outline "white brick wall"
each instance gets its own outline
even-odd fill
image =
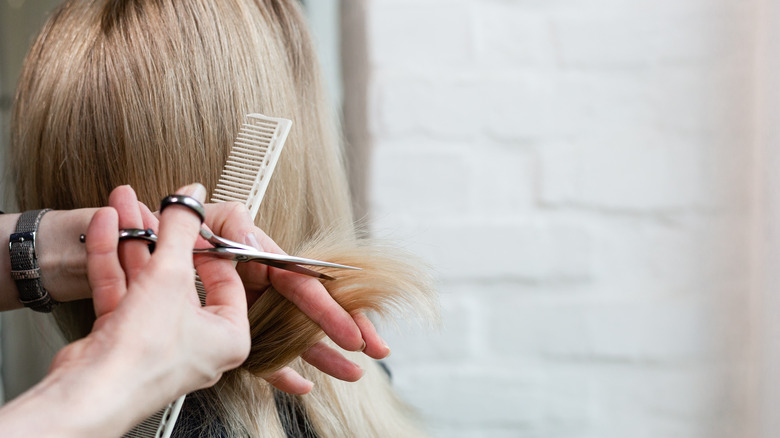
[[[386,335],[394,352],[390,362],[398,389],[424,413],[436,437],[744,437],[751,395],[748,378],[751,269],[752,173],[754,163],[757,0],[514,0],[372,0],[367,2],[370,64],[369,119],[373,149],[370,202],[375,231],[402,239],[437,268],[445,327],[439,332],[421,334],[418,328]]]

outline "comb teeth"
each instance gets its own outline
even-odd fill
[[[211,201],[216,202],[239,202],[246,205],[254,219],[255,217],[291,126],[292,122],[286,119],[269,117],[259,114],[249,114],[236,139],[214,192]]]

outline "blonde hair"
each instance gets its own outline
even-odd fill
[[[66,209],[105,205],[111,188],[126,183],[135,187],[141,201],[153,206],[174,188],[198,180],[212,191],[244,115],[251,111],[291,119],[295,122],[256,221],[285,251],[360,266],[365,270],[338,274],[338,280],[324,283],[331,295],[349,312],[370,311],[390,317],[394,310],[416,311],[424,317],[434,316],[434,297],[427,275],[403,253],[356,237],[339,138],[326,101],[312,45],[299,7],[294,0],[223,1],[87,0],[65,2],[49,19],[26,58],[15,99],[11,131],[11,148],[19,207]],[[305,417],[304,426],[323,436],[413,436],[420,433],[415,418],[393,392],[381,368],[361,354],[348,356],[366,369],[365,377],[355,384],[336,381],[307,365],[297,357],[324,336],[320,328],[277,292],[268,289],[251,308],[252,352],[246,363],[196,398],[205,404],[202,437],[227,431],[228,436],[285,436],[285,425]],[[261,378],[291,362],[294,368],[316,383],[313,393],[299,397],[281,397]],[[55,312],[58,323],[69,340],[86,335],[95,319],[90,301],[63,304]]]

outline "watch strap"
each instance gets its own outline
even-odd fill
[[[24,306],[39,312],[50,312],[56,303],[42,285],[35,247],[36,234],[42,217],[51,209],[44,209],[40,210],[33,210],[22,213],[16,225],[15,231],[9,238],[9,250],[11,262],[11,275],[17,286],[20,301]]]

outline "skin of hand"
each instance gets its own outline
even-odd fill
[[[118,233],[120,218],[114,208],[102,208],[95,213],[87,231],[87,268],[97,319],[89,336],[65,346],[56,356],[47,375],[41,383],[0,410],[0,422],[8,436],[112,436],[133,426],[182,394],[214,384],[224,371],[237,367],[247,358],[250,346],[246,301],[242,282],[231,263],[217,258],[203,258],[197,262],[207,294],[205,307],[200,305],[194,286],[192,249],[196,241],[200,222],[198,217],[185,207],[172,205],[162,213],[159,228],[157,248],[152,256],[140,242],[125,242],[118,251]],[[112,194],[111,204],[134,201],[126,189]],[[198,196],[189,186],[178,193]]]
[[[284,296],[294,303],[320,326],[329,338],[342,348],[349,351],[362,351],[372,358],[379,359],[386,357],[391,351],[369,319],[362,313],[351,315],[335,302],[321,283],[314,278],[271,267],[258,263],[239,263],[237,268],[246,289],[247,300],[250,306],[263,291],[271,285]],[[263,251],[284,254],[275,242],[254,224],[246,207],[238,203],[206,204],[206,225],[216,234],[231,240],[244,243]],[[363,371],[360,367],[323,342],[319,342],[304,353],[302,358],[320,370],[336,378],[347,381],[355,381],[362,377]],[[120,228],[156,228],[157,217],[143,204],[136,201],[130,187],[124,186],[116,189],[112,194],[111,203],[120,213]],[[312,390],[312,383],[290,368],[286,367],[265,378],[276,388],[292,394],[304,394]],[[146,251],[145,244],[135,241],[136,249],[119,249],[130,251]],[[133,253],[127,256],[134,257],[142,255]],[[135,210],[140,210],[140,216],[136,215]]]

